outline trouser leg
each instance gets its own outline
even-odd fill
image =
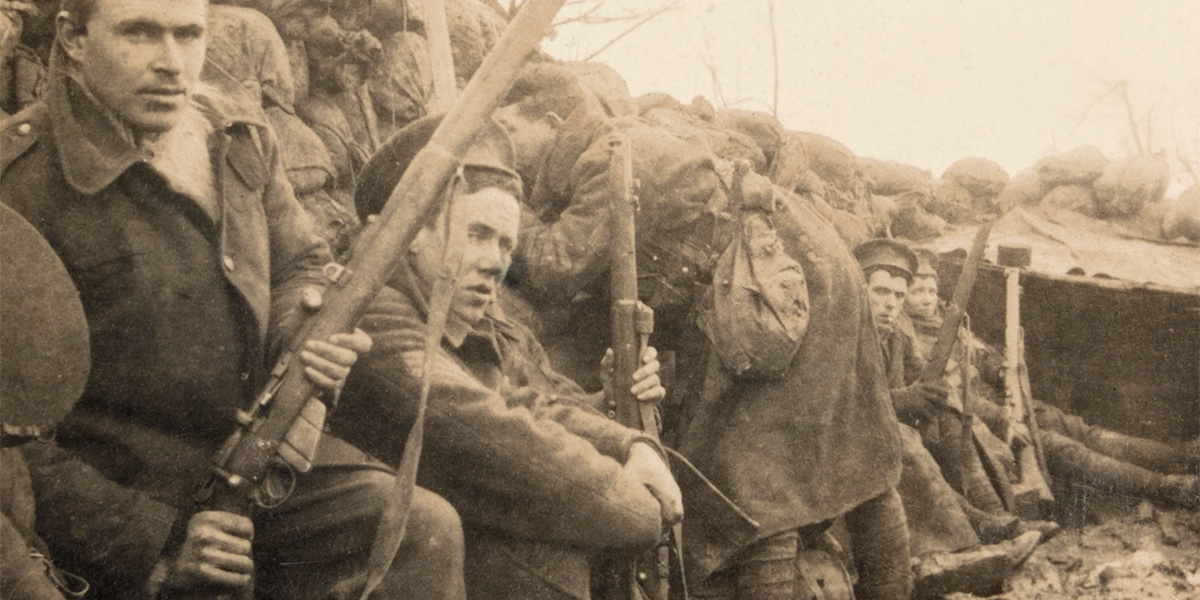
[[[327,435],[322,441],[313,471],[298,476],[296,488],[288,499],[278,508],[260,510],[255,516],[255,555],[257,587],[264,597],[293,600],[357,599],[365,583],[367,562],[383,508],[392,491],[395,476],[389,468],[341,440]],[[455,511],[447,502],[431,492],[418,487],[414,495],[404,540],[386,576],[371,597],[379,599],[427,599],[464,600],[465,594],[462,576],[463,548],[461,524]]]
[[[855,588],[857,600],[904,600],[910,597],[913,584],[906,519],[899,494],[893,489],[867,501],[851,510],[845,517],[851,540],[859,580]]]
[[[1044,431],[1041,435],[1048,467],[1052,478],[1082,483],[1108,493],[1134,496],[1189,507],[1200,505],[1200,487],[1195,476],[1170,476],[1157,473],[1126,462],[1109,457],[1090,449],[1083,443],[1053,431]]]
[[[1064,412],[1056,407],[1042,402],[1037,402],[1037,414],[1042,430],[1051,430],[1082,443],[1087,447],[1103,455],[1146,469],[1163,473],[1193,473],[1200,464],[1200,456],[1190,456],[1186,444],[1165,442],[1126,435],[1087,423],[1084,419]]]

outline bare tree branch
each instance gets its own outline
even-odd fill
[[[639,20],[624,31],[610,40],[588,56],[583,59],[584,62],[591,60],[603,52],[623,38],[651,20],[669,11],[676,9],[682,0],[675,0],[670,3],[656,9],[646,14]]]
[[[1145,149],[1140,137],[1131,101],[1128,92],[1128,81],[1122,80],[1116,84],[1120,92],[1127,111],[1127,115],[1134,140],[1139,154],[1145,154]]]
[[[768,15],[771,38],[772,57],[773,67],[773,98],[771,106],[771,114],[778,120],[779,108],[779,90],[780,86],[779,67],[778,36],[775,18],[775,0],[769,0],[767,5],[768,9]]]

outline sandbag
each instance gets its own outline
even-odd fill
[[[449,30],[455,73],[461,88],[480,66],[484,58],[497,41],[507,24],[499,15],[485,5],[475,0],[445,0],[446,18]]]
[[[207,49],[204,78],[212,78],[210,72],[215,69],[223,70],[264,106],[278,106],[289,112],[293,110],[296,97],[296,90],[287,49],[272,21],[259,11],[236,6],[213,4],[208,10]]]
[[[286,177],[297,194],[307,193],[327,186],[336,174],[330,154],[320,137],[298,117],[285,111],[278,107],[271,107],[266,110],[267,117],[279,141],[280,158]]]
[[[782,143],[784,131],[783,127],[775,117],[764,112],[735,109],[724,109],[716,113],[714,124],[719,128],[744,134],[753,140],[761,150],[768,163],[772,162]]]
[[[1003,189],[996,197],[993,202],[1002,213],[1019,206],[1033,205],[1040,202],[1047,190],[1043,185],[1037,169],[1030,168],[1019,172],[1009,180]]]
[[[930,173],[915,166],[898,162],[864,157],[858,157],[856,161],[858,170],[869,192],[874,195],[889,196],[907,193],[915,193],[929,195],[932,191]]]
[[[1092,187],[1083,185],[1061,185],[1054,188],[1044,196],[1040,203],[1041,207],[1071,210],[1089,216],[1094,216],[1096,200]]]
[[[634,101],[623,78],[614,70],[607,65],[595,62],[567,62],[562,65],[577,76],[581,85],[594,96],[609,117],[633,116],[638,114],[638,106]]]
[[[386,139],[404,126],[425,114],[427,101],[432,91],[433,77],[428,45],[424,37],[410,31],[401,31],[381,40],[383,51],[382,69],[368,80],[368,88],[375,111],[381,139]]]
[[[799,188],[802,183],[809,178],[809,158],[803,137],[797,132],[785,130],[781,143],[769,172],[769,176],[774,183],[785,189],[803,193]],[[812,173],[812,177],[820,177]]]
[[[894,237],[918,241],[925,241],[939,237],[945,233],[948,227],[947,222],[942,217],[928,213],[916,204],[917,203],[901,203],[891,225],[891,231]]]
[[[974,196],[965,188],[950,180],[939,179],[932,183],[932,192],[927,208],[927,212],[941,217],[950,223],[960,223],[967,222],[976,215],[977,211]]]
[[[1077,184],[1085,185],[1090,184],[1102,174],[1109,162],[1098,149],[1090,146],[1082,146],[1067,152],[1044,159],[1038,163],[1037,168],[1043,184],[1048,187],[1052,187],[1060,185]]]
[[[1009,181],[1009,176],[1006,171],[995,162],[985,158],[975,157],[959,159],[950,165],[942,175],[942,179],[951,181],[969,191],[973,196],[987,198],[994,197],[1004,190]]]
[[[1170,181],[1170,170],[1166,157],[1142,154],[1132,156],[1121,161],[1111,163],[1094,183],[1096,206],[1096,216],[1100,218],[1109,218],[1130,216],[1138,212],[1146,205],[1159,202],[1164,196]]]
[[[635,101],[639,116],[649,110],[656,108],[663,108],[681,112],[683,111],[683,106],[681,102],[668,94],[656,92],[651,92],[638,97]]]
[[[1182,193],[1178,198],[1167,205],[1162,222],[1162,233],[1166,239],[1173,240],[1181,237],[1192,242],[1200,243],[1200,184],[1193,184]]]
[[[808,161],[807,167],[814,171],[826,183],[844,190],[852,189],[856,180],[857,168],[856,156],[849,148],[837,141],[819,134],[804,132],[796,132],[799,139],[803,145]]]

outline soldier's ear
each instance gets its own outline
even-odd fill
[[[551,128],[556,130],[563,124],[564,120],[556,113],[552,111],[546,113],[543,117],[547,122]]]
[[[66,55],[77,62],[82,59],[83,51],[82,45],[87,33],[85,25],[77,22],[68,11],[61,11],[56,16],[55,22],[56,28],[56,38]]]

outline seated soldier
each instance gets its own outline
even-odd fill
[[[948,394],[944,384],[914,381],[925,365],[912,349],[912,338],[904,332],[901,315],[908,287],[917,268],[917,257],[905,244],[889,239],[875,239],[860,245],[854,249],[867,281],[867,291],[892,389],[892,396],[900,422],[905,457],[899,490],[907,516],[917,574],[915,588],[919,596],[956,591],[986,593],[997,588],[1032,552],[1043,535],[1036,529],[1022,533],[1014,539],[991,545],[982,545],[957,495],[946,481],[933,457],[923,444],[916,428],[934,423]]]
[[[1195,508],[1200,504],[1200,484],[1194,474],[1200,466],[1200,439],[1185,444],[1138,438],[1094,426],[1047,403],[1034,399],[1033,403],[1040,430],[1039,435],[1053,480],[1079,482],[1103,490],[1140,497],[1164,503]],[[968,412],[979,415],[999,437],[1008,426],[1001,408],[1004,399],[1003,354],[983,343],[967,329],[962,333],[976,360],[968,369],[970,389],[973,393],[966,407]],[[916,354],[925,356],[931,349],[942,320],[943,307],[938,298],[938,280],[935,254],[920,248],[917,252],[920,264],[904,308],[914,323]],[[947,370],[959,374],[962,366],[951,365]],[[1028,434],[1023,424],[1017,424],[1026,438]]]
[[[430,379],[419,482],[447,498],[462,515],[467,544],[466,577],[469,598],[477,599],[589,597],[589,559],[596,554],[650,547],[659,539],[662,524],[676,522],[683,512],[679,491],[651,438],[611,421],[593,408],[601,401],[551,369],[543,350],[527,329],[507,319],[495,302],[518,242],[520,179],[513,171],[511,141],[494,123],[462,161],[462,172],[447,189],[449,206],[419,232],[408,256],[360,324],[376,341],[375,348],[358,363],[344,392],[333,430],[382,457],[395,460],[403,452],[403,432],[411,427],[423,375]],[[441,117],[429,117],[410,124],[387,142],[362,173],[356,199],[362,219],[378,212],[417,151],[428,142]],[[642,401],[658,401],[664,394],[653,349],[647,350],[631,391]],[[450,303],[440,342],[425,374],[428,317],[440,303]],[[447,270],[454,288],[435,295],[435,284]],[[462,257],[446,266],[447,250]]]

